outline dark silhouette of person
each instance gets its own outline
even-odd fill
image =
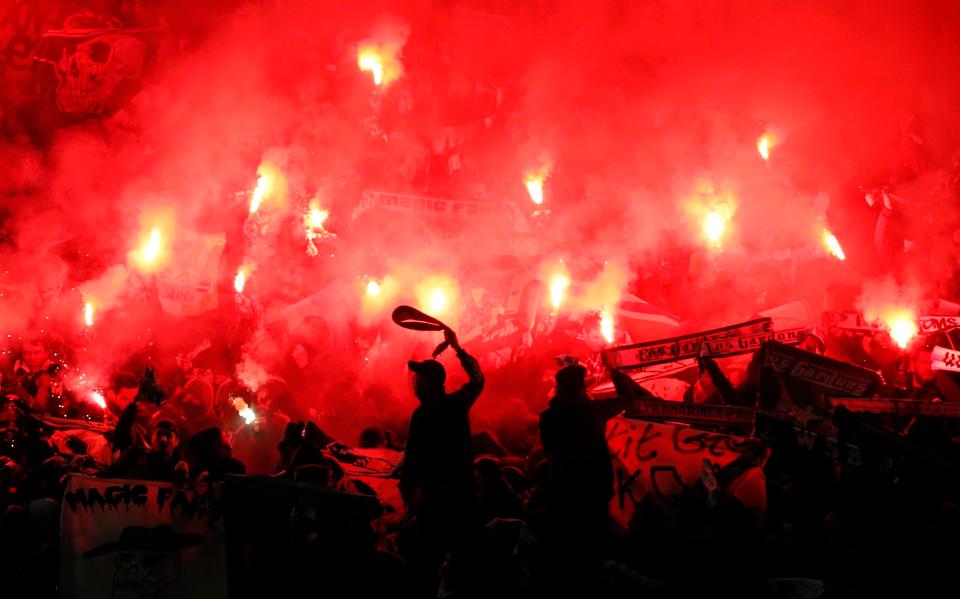
[[[411,416],[408,438],[400,473],[400,489],[410,521],[408,532],[411,540],[405,552],[425,593],[436,594],[436,578],[439,567],[449,555],[457,554],[468,560],[470,540],[483,533],[476,512],[469,412],[483,389],[484,379],[477,361],[462,349],[453,331],[445,330],[446,341],[455,351],[470,380],[452,394],[445,391],[446,371],[437,360],[411,361],[408,366],[413,375],[414,392],[420,403]]]
[[[420,403],[412,415],[400,479],[409,509],[415,514],[421,502],[428,499],[456,498],[471,494],[473,490],[473,473],[469,411],[483,389],[484,377],[476,360],[462,349],[453,331],[446,331],[446,340],[455,350],[462,366],[469,377],[468,382],[455,392],[447,393],[445,389],[446,371],[437,360],[412,361],[407,364],[413,375],[414,392]]]
[[[586,368],[578,363],[562,367],[556,374],[556,391],[547,408],[541,413],[539,425],[541,442],[548,461],[546,504],[558,543],[566,547],[575,547],[577,553],[595,554],[604,541],[607,529],[608,505],[614,494],[613,482],[614,475],[605,433],[607,421],[628,407],[629,399],[618,397],[605,400],[591,400],[586,391]]]

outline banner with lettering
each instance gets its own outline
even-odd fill
[[[696,333],[654,341],[611,348],[603,352],[604,363],[608,368],[631,369],[695,357],[700,354],[715,358],[743,354],[758,350],[764,341],[773,340],[788,344],[798,344],[811,328],[805,327],[774,332],[771,318],[765,317],[742,323]]]
[[[737,498],[748,508],[766,510],[765,484],[762,467],[767,455],[767,450],[763,443],[753,438],[727,435],[699,430],[676,424],[657,423],[622,417],[610,419],[606,431],[614,472],[615,495],[611,502],[611,516],[624,528],[628,527],[637,505],[646,498],[662,504],[670,504],[679,495],[697,485],[708,462],[718,485]]]
[[[211,510],[208,497],[161,482],[94,478],[81,475],[72,475],[68,482],[61,509],[61,599],[108,597],[116,599],[183,597],[221,598],[227,596],[225,554],[221,521],[211,517],[220,510]]]
[[[931,369],[936,370],[952,372],[960,372],[960,351],[955,350],[939,346],[935,346],[932,351],[931,356]]]
[[[858,366],[776,342],[769,342],[766,347],[765,364],[773,368],[788,386],[792,382],[806,383],[827,393],[852,397],[868,397],[884,382],[880,373]]]

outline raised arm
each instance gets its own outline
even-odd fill
[[[464,402],[467,408],[471,407],[477,399],[482,391],[484,386],[484,376],[476,359],[465,351],[460,345],[455,333],[451,330],[447,329],[445,332],[445,339],[455,351],[462,367],[470,379],[459,389],[450,395]]]

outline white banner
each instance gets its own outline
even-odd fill
[[[931,356],[931,369],[936,370],[954,372],[960,372],[960,351],[954,350],[939,346],[935,346],[932,351]]]
[[[62,504],[61,519],[61,599],[85,598],[139,599],[200,597],[213,599],[226,597],[226,564],[221,520],[214,529],[207,497],[166,483],[130,480],[106,479],[74,475],[69,480]]]
[[[217,280],[219,264],[226,240],[224,234],[212,235],[203,234],[181,229],[177,234],[175,253],[178,259],[156,276],[156,283],[160,304],[164,311],[173,316],[194,316],[216,308],[218,300],[217,289]]]

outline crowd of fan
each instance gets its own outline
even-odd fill
[[[288,548],[272,548],[288,570],[272,582],[279,595],[294,591],[312,596],[530,597],[551,596],[657,597],[732,596],[765,597],[955,596],[951,567],[957,555],[960,512],[952,470],[938,470],[910,457],[892,462],[885,476],[872,476],[824,458],[793,465],[775,455],[766,463],[768,510],[759,517],[706,476],[667,505],[647,499],[640,504],[627,531],[612,536],[607,507],[614,495],[614,474],[605,437],[606,421],[626,409],[627,399],[591,400],[586,392],[584,367],[574,363],[557,370],[555,390],[539,421],[539,441],[532,452],[520,454],[496,441],[496,434],[471,432],[469,412],[485,386],[479,366],[450,332],[446,335],[470,380],[459,390],[446,392],[444,366],[433,360],[409,363],[418,404],[410,419],[397,478],[404,509],[401,517],[383,517],[360,534],[305,536]],[[257,397],[258,420],[249,426],[203,375],[189,379],[168,399],[149,369],[142,378],[118,375],[105,398],[116,419],[108,425],[94,422],[66,437],[56,431],[56,418],[38,418],[42,406],[49,416],[85,417],[43,384],[52,360],[42,346],[26,341],[15,370],[7,374],[0,423],[0,581],[3,597],[56,597],[59,571],[59,505],[67,475],[75,473],[114,478],[166,481],[203,491],[233,475],[254,472],[353,493],[374,492],[349,476],[332,456],[341,445],[324,432],[322,422],[273,419],[275,397]],[[362,433],[358,448],[386,448],[403,436],[372,426]],[[309,573],[309,586],[288,576],[291,569]],[[291,516],[291,529],[303,524]]]

